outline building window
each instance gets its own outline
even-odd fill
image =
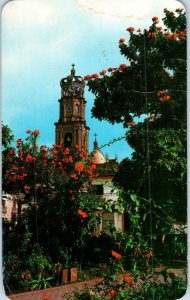
[[[80,105],[78,104],[76,104],[76,114],[80,114]]]
[[[103,212],[102,217],[102,230],[108,234],[110,233],[108,229],[107,228],[107,227],[110,222],[114,224],[114,213],[112,212]]]
[[[2,213],[5,214],[7,213],[6,201],[4,200],[2,200]]]
[[[12,217],[16,216],[17,214],[17,210],[16,203],[14,200],[12,210]]]
[[[66,148],[67,147],[71,147],[72,145],[72,134],[69,132],[68,131],[65,135],[64,140],[64,147]]]

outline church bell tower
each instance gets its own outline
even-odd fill
[[[88,138],[89,128],[86,124],[85,115],[85,108],[86,102],[84,97],[84,93],[85,83],[82,77],[74,75],[76,72],[74,68],[74,63],[72,66],[71,74],[65,78],[60,81],[61,89],[61,99],[58,100],[59,104],[59,120],[55,124],[56,130],[56,134],[55,143],[64,147],[73,147],[77,145],[81,146],[83,149],[88,150]]]

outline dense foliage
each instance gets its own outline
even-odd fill
[[[186,183],[186,125],[186,75],[187,62],[186,57],[186,13],[178,8],[175,13],[164,9],[165,15],[163,19],[164,27],[160,27],[158,17],[153,17],[151,26],[143,31],[128,26],[129,39],[127,43],[124,38],[120,38],[119,43],[120,52],[126,58],[126,62],[119,65],[119,67],[101,71],[100,74],[85,75],[90,90],[95,94],[95,100],[92,115],[100,120],[106,120],[113,124],[121,122],[126,129],[126,139],[128,143],[134,150],[131,158],[124,159],[114,179],[114,183],[123,190],[123,204],[125,208],[125,232],[123,233],[113,230],[113,236],[116,242],[114,251],[116,260],[109,271],[105,273],[102,289],[106,299],[175,299],[182,296],[185,290],[185,285],[181,284],[180,280],[161,267],[161,273],[157,274],[156,267],[158,263],[156,256],[163,259],[170,258],[186,258],[186,235],[183,228],[186,223],[187,206]],[[85,295],[90,299],[101,299],[96,292],[92,295],[92,291],[87,290],[83,293],[78,293],[77,299],[81,299]],[[124,271],[124,281],[119,277]]]
[[[109,77],[106,70],[100,71],[100,76],[96,74],[85,76],[90,90],[95,94],[95,102],[91,113],[100,120],[106,120],[113,124],[120,122],[126,127],[126,140],[134,151],[131,158],[126,158],[121,164],[119,172],[115,177],[114,182],[124,189],[128,195],[134,192],[142,203],[142,216],[144,214],[145,234],[150,235],[150,222],[154,234],[160,235],[170,232],[174,223],[185,224],[187,212],[186,177],[186,125],[186,75],[187,62],[186,57],[186,13],[178,8],[175,13],[164,9],[165,15],[163,19],[164,27],[160,27],[158,17],[153,17],[151,26],[143,31],[128,26],[129,41],[125,42],[124,38],[119,39],[119,48],[121,53],[127,60],[116,68],[108,68]]]
[[[63,267],[82,264],[85,253],[85,248],[94,230],[99,222],[99,215],[97,212],[97,207],[101,207],[103,199],[91,193],[91,181],[96,175],[96,166],[91,156],[84,150],[77,146],[73,149],[69,148],[62,149],[58,144],[48,149],[44,144],[39,148],[37,144],[37,139],[40,133],[38,130],[31,131],[27,131],[28,136],[25,141],[18,139],[16,148],[9,146],[3,150],[3,191],[11,194],[18,207],[18,214],[17,218],[10,221],[5,221],[4,226],[4,242],[5,280],[9,285],[13,284],[14,288],[25,279],[28,285],[28,280],[32,278],[36,280],[37,275],[41,277],[43,272],[47,272],[57,264]]]
[[[11,145],[12,141],[13,143],[14,137],[12,131],[6,124],[5,126],[2,122],[1,134],[2,132],[2,147],[6,148]]]

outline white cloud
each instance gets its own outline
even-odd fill
[[[173,10],[177,8],[178,7],[183,7],[183,6],[179,1],[173,0],[159,0],[159,2],[152,0],[132,0],[134,1],[128,0],[77,0],[78,5],[83,8],[91,10],[97,13],[119,17],[128,17],[138,19],[142,19],[156,9],[153,8],[159,8],[159,10],[162,6],[164,8],[166,7]]]
[[[148,12],[150,10],[152,1],[150,0],[141,0],[137,1],[125,0],[77,0],[78,5],[84,8],[93,10],[94,12],[104,14],[120,17],[130,17],[143,18]]]

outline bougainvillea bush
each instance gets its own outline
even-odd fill
[[[13,195],[18,207],[22,207],[22,211],[15,220],[5,223],[4,238],[5,280],[9,281],[14,281],[16,276],[17,282],[23,278],[29,279],[38,274],[37,269],[31,274],[31,267],[28,260],[31,255],[38,257],[47,268],[42,268],[44,272],[52,270],[55,263],[64,267],[82,265],[85,254],[85,247],[93,232],[99,222],[99,215],[96,208],[102,206],[102,199],[90,192],[92,179],[96,176],[96,166],[91,156],[84,150],[77,146],[73,148],[63,148],[59,145],[54,145],[50,149],[44,145],[38,147],[37,143],[37,139],[40,133],[38,129],[33,131],[28,130],[26,140],[18,139],[16,147],[8,146],[3,152],[3,191]],[[12,265],[11,271],[7,270]],[[49,263],[45,263],[46,259]]]

